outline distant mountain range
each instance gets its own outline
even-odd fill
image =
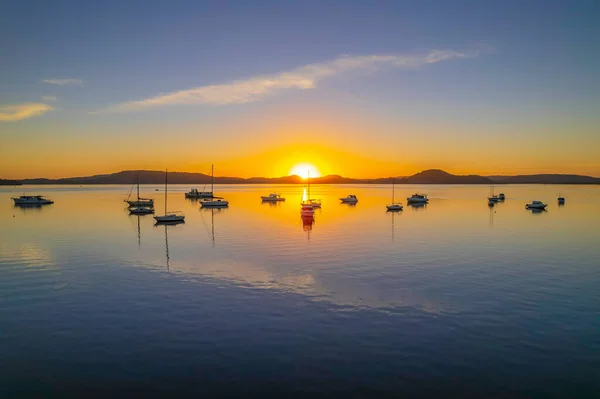
[[[394,180],[396,184],[600,184],[600,178],[578,175],[556,174],[545,174],[510,176],[454,175],[438,169],[431,169],[406,177],[392,177],[372,179],[357,179],[344,177],[337,175],[329,175],[310,179],[312,184],[391,184]],[[141,184],[164,184],[164,172],[158,171],[135,170],[108,174],[80,177],[53,179],[40,178],[16,180],[6,180],[0,179],[0,185],[37,184],[69,184],[73,185],[96,184],[132,184],[137,181],[138,174]],[[214,177],[215,184],[302,184],[306,181],[298,175],[273,178],[257,177],[248,178],[230,177]],[[169,182],[173,184],[186,184],[191,185],[210,184],[211,176],[201,173],[169,172]]]

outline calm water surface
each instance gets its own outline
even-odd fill
[[[175,391],[208,396],[318,396],[375,397],[402,395],[530,397],[597,397],[600,387],[600,186],[498,186],[508,199],[490,209],[486,200],[488,186],[396,186],[396,197],[403,199],[418,190],[430,194],[429,205],[386,214],[385,204],[391,202],[390,186],[312,186],[312,196],[324,200],[312,224],[302,220],[299,211],[302,186],[247,186],[218,186],[216,192],[231,201],[229,210],[205,210],[182,194],[191,187],[173,186],[169,196],[169,209],[186,212],[186,224],[156,227],[151,216],[130,216],[122,202],[130,187],[121,186],[29,186],[0,188],[0,397],[62,397],[66,391],[169,394]],[[24,193],[49,195],[56,203],[42,208],[15,208],[9,198]],[[143,195],[155,197],[157,214],[163,213],[164,193],[161,186],[143,186]],[[535,199],[549,203],[547,212],[533,213],[524,209],[525,203]],[[260,196],[279,191],[288,201],[274,205],[261,203]],[[338,198],[352,193],[360,197],[357,206],[340,204]],[[564,207],[555,203],[559,192],[567,198]]]

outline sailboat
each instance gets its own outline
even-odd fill
[[[215,197],[214,194],[214,165],[212,165],[212,172],[211,189],[212,199],[206,199],[200,202],[202,208],[203,207],[212,207],[219,208],[228,207],[229,202],[219,197]]]
[[[493,185],[490,185],[490,197],[488,197],[488,204],[494,205],[493,204],[500,201],[500,197],[499,197],[496,195],[494,195],[494,190]]]
[[[141,198],[139,194],[139,183],[139,172],[137,175],[137,200],[130,200],[131,192],[125,201],[125,202],[129,204],[130,207],[140,207],[151,208],[155,205],[153,199],[147,198]],[[146,213],[153,213],[153,211],[151,212],[145,212]],[[144,213],[144,212],[140,212],[140,213]]]
[[[155,212],[153,206],[153,200],[150,199],[150,205],[140,205],[149,202],[145,199],[140,198],[139,191],[139,174],[138,172],[137,187],[137,201],[131,201],[138,205],[130,205],[129,210],[130,214],[139,215],[148,214],[152,214]]]
[[[303,204],[301,205],[309,205],[313,208],[321,208],[321,200],[317,199],[311,199],[310,194],[310,169],[307,174],[307,199],[301,203]]]
[[[153,216],[157,223],[165,223],[184,222],[185,216],[180,212],[167,212],[168,185],[168,181],[167,177],[169,172],[165,169],[165,214],[161,216]]]
[[[185,197],[188,198],[194,199],[203,198],[214,198],[212,189],[210,192],[204,191],[198,191],[198,190],[194,188],[189,191],[189,192],[185,193]],[[214,181],[214,165],[212,165],[211,168],[211,175]],[[206,184],[203,189],[204,190],[206,186]]]
[[[395,179],[392,184],[392,201],[391,205],[386,205],[387,210],[390,211],[400,211],[404,208],[403,207],[401,203],[396,203],[395,200]]]

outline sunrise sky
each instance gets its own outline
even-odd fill
[[[600,23],[600,3],[589,1],[289,1],[98,1],[4,1],[0,18],[0,177],[11,178],[80,176],[132,169],[164,169],[206,173],[214,162],[217,174],[242,177],[287,175],[300,163],[312,164],[322,174],[337,174],[359,178],[410,174],[433,167],[460,174],[574,173],[600,176]]]

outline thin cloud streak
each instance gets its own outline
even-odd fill
[[[121,103],[92,113],[112,113],[132,111],[165,105],[215,104],[219,105],[244,103],[256,101],[268,95],[284,89],[298,89],[303,90],[315,88],[321,80],[353,70],[375,70],[381,66],[388,66],[407,69],[416,68],[449,60],[476,57],[477,53],[458,52],[451,50],[432,50],[424,54],[414,55],[378,55],[356,56],[343,56],[328,62],[311,64],[300,67],[290,71],[272,75],[259,76],[243,80],[239,80],[226,84],[208,85],[161,95],[140,100]]]
[[[79,86],[83,85],[83,81],[81,79],[73,78],[66,78],[64,79],[45,79],[41,81],[42,83],[58,85],[75,85]]]
[[[55,96],[41,96],[41,100],[45,102],[53,102],[58,101],[58,98]]]
[[[40,116],[54,109],[54,108],[49,105],[42,103],[23,103],[21,104],[0,106],[0,122],[11,122],[18,121],[26,119],[33,117]]]

